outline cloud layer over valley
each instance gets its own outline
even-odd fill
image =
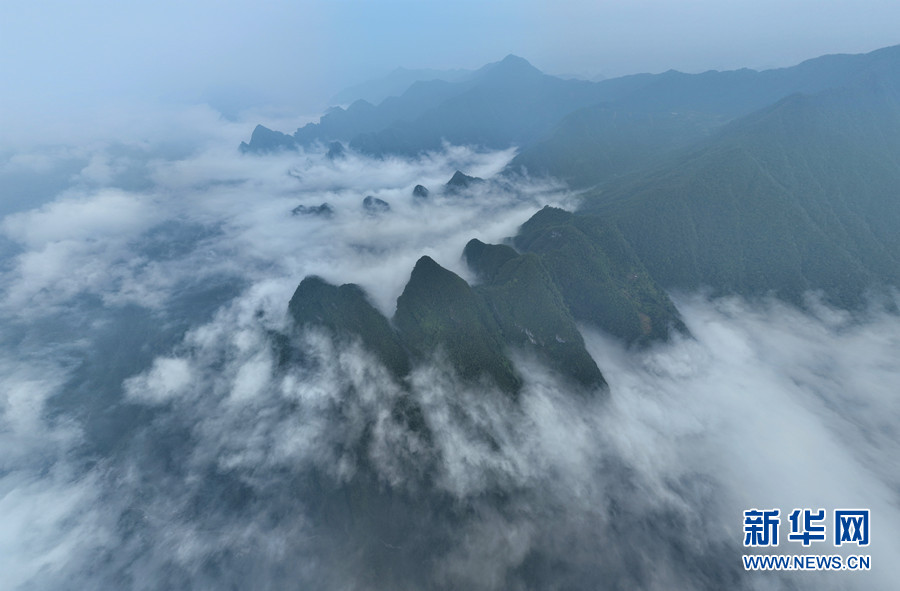
[[[286,588],[362,589],[689,588],[890,588],[900,545],[898,504],[900,319],[887,305],[852,314],[811,301],[804,312],[773,301],[713,300],[694,293],[674,298],[693,337],[636,351],[582,326],[588,349],[611,385],[609,396],[573,393],[546,368],[518,358],[525,384],[518,401],[459,380],[440,354],[413,369],[409,384],[400,383],[357,343],[338,345],[318,330],[297,331],[287,316],[287,304],[300,279],[313,273],[332,283],[358,283],[389,318],[417,259],[424,254],[473,283],[460,254],[470,238],[499,243],[545,204],[573,209],[578,199],[553,183],[495,176],[515,154],[451,146],[416,159],[327,158],[324,150],[259,156],[238,154],[234,126],[197,113],[184,119],[204,132],[184,144],[99,142],[88,148],[38,148],[0,162],[0,180],[9,197],[2,218],[0,320],[0,571],[10,589],[117,588],[141,589]],[[871,573],[771,575],[743,572],[742,511],[752,507],[866,507],[872,509]],[[494,180],[459,196],[440,191],[456,170]],[[391,210],[381,213],[362,206],[367,195],[388,202]],[[332,216],[291,211],[328,203]],[[426,200],[412,196],[419,183],[431,190]]]

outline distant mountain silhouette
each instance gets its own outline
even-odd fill
[[[447,82],[456,82],[464,80],[472,74],[471,70],[458,69],[448,70],[426,69],[409,69],[401,67],[392,71],[384,77],[373,79],[344,89],[331,98],[330,102],[334,105],[350,104],[359,100],[363,100],[372,104],[378,104],[391,96],[400,96],[416,82],[437,80]]]

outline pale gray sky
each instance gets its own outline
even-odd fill
[[[339,89],[398,67],[475,68],[514,52],[549,73],[615,76],[635,72],[658,72],[672,68],[690,72],[706,70],[790,65],[824,53],[859,53],[900,42],[900,2],[893,0],[586,0],[551,2],[531,0],[460,0],[436,2],[417,0],[329,0],[279,1],[219,0],[114,2],[106,0],[2,0],[0,6],[0,137],[35,126],[91,121],[100,113],[149,105],[206,103],[230,111],[271,106],[301,114],[316,114]]]

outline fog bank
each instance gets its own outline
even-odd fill
[[[440,194],[454,170],[491,179],[513,155],[452,146],[417,159],[373,160],[351,152],[344,160],[328,160],[322,151],[250,157],[214,140],[229,124],[210,122],[208,140],[175,149],[155,143],[44,150],[6,161],[3,170],[52,171],[58,180],[4,214],[0,336],[0,569],[12,589],[399,588],[642,588],[889,588],[896,572],[898,461],[900,318],[878,306],[856,316],[813,302],[805,312],[771,301],[711,300],[698,293],[675,297],[693,337],[636,352],[584,326],[586,344],[612,387],[609,398],[572,393],[545,368],[518,358],[525,385],[518,405],[498,392],[461,382],[440,355],[415,367],[409,385],[402,384],[356,343],[340,348],[318,331],[297,332],[286,315],[287,301],[307,274],[361,285],[383,313],[389,316],[416,260],[424,254],[471,281],[460,255],[469,238],[499,243],[546,203],[572,208],[577,199],[556,185],[522,179],[489,182],[467,197]],[[743,572],[742,511],[752,507],[869,507],[873,513],[872,572],[782,575]],[[414,429],[397,409],[414,402],[428,429]],[[331,205],[334,216],[291,215],[295,206]],[[361,205],[368,194],[390,203],[390,212],[374,215]],[[427,201],[412,198],[417,183],[433,190]],[[282,336],[292,352],[285,364]]]

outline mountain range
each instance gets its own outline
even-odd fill
[[[575,323],[591,324],[637,347],[686,331],[666,290],[708,290],[717,295],[774,296],[801,305],[809,293],[819,293],[827,302],[858,309],[876,292],[900,286],[900,50],[899,45],[860,55],[826,55],[786,69],[644,74],[593,82],[561,79],[541,73],[522,58],[510,56],[455,81],[415,81],[402,93],[374,105],[363,100],[331,111],[290,135],[258,126],[241,150],[254,153],[297,148],[314,149],[334,142],[369,155],[413,155],[440,148],[446,142],[490,149],[518,147],[503,176],[555,176],[583,195],[578,212],[543,208],[505,244],[469,243],[462,254],[480,282],[473,286],[427,257],[418,260],[390,322],[373,309],[360,289],[304,280],[290,304],[296,322],[324,326],[335,335],[357,335],[401,378],[416,358],[441,349],[465,378],[488,379],[514,395],[521,382],[509,358],[513,351],[534,356],[550,368],[589,388],[602,388],[606,382],[587,353]]]
[[[455,82],[463,80],[472,74],[470,70],[458,69],[447,70],[427,69],[411,69],[398,67],[385,76],[368,80],[341,90],[330,99],[331,105],[348,105],[360,99],[372,104],[377,104],[392,96],[399,96],[413,84],[420,81],[440,80],[448,82]]]

